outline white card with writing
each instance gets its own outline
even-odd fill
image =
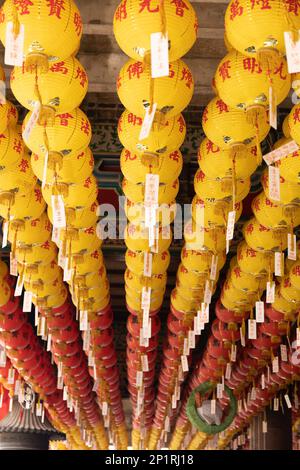
[[[23,65],[24,51],[25,29],[24,24],[20,24],[19,34],[16,37],[13,30],[14,29],[13,22],[9,21],[7,24],[6,29],[5,52],[5,56],[4,61],[6,65],[15,66],[21,67]]]
[[[144,276],[150,278],[152,275],[153,256],[153,254],[151,253],[145,252],[144,255]]]
[[[280,252],[276,252],[274,257],[275,269],[275,276],[280,277],[281,277],[284,275],[283,270],[283,257],[284,255]]]
[[[169,45],[168,36],[160,32],[150,34],[151,48],[151,74],[152,78],[167,77],[169,76]]]
[[[139,136],[139,140],[141,141],[147,139],[151,131],[156,111],[157,107],[157,103],[152,104],[152,109],[150,113],[150,108],[147,108],[141,129],[140,135]]]
[[[296,235],[288,233],[288,259],[294,261],[298,260],[297,259],[297,244]]]
[[[234,236],[234,232],[236,217],[236,211],[230,211],[228,215],[227,228],[226,239],[229,240],[233,240]]]
[[[274,90],[272,86],[270,86],[269,89],[269,122],[270,126],[276,130],[277,130],[277,111],[276,96],[274,96]]]
[[[293,39],[293,35],[292,33],[288,31],[289,32],[284,32],[284,37],[286,53],[288,69],[288,73],[292,74],[300,72],[300,43],[299,39],[295,42]]]
[[[65,211],[64,200],[62,195],[52,195],[51,198],[53,217],[53,226],[57,228],[65,228],[66,226],[66,215]]]
[[[266,298],[266,302],[270,304],[274,303],[275,301],[275,282],[267,282]]]
[[[269,172],[269,198],[275,201],[281,202],[280,201],[280,172],[279,168],[272,166],[268,166]]]
[[[5,248],[7,246],[8,242],[8,225],[9,227],[8,221],[4,221],[3,223],[2,230],[2,248]]]
[[[23,312],[28,313],[30,313],[32,308],[32,299],[33,295],[32,292],[28,291],[25,291],[23,301]]]
[[[255,308],[256,316],[256,322],[259,323],[263,323],[264,321],[264,302],[260,301],[257,301],[256,304]]]
[[[248,321],[248,337],[250,340],[257,339],[257,325],[256,320],[250,319]]]
[[[41,105],[41,104],[38,100],[35,104],[34,108],[29,119],[23,132],[23,138],[25,141],[29,139],[30,135],[38,120],[40,115]]]

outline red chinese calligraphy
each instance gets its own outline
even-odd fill
[[[77,36],[80,36],[82,32],[83,28],[82,18],[78,12],[75,12],[74,15],[74,20],[75,30],[77,34]]]
[[[91,256],[93,257],[91,258],[98,259],[99,259],[99,253],[96,249],[95,253],[94,251]]]
[[[205,175],[202,170],[199,170],[196,175],[196,181],[199,182],[203,182],[205,178]]]
[[[215,145],[212,141],[208,140],[206,143],[206,148],[207,154],[212,153],[219,153],[220,149],[219,147]]]
[[[246,228],[246,233],[248,234],[252,234],[254,229],[254,227],[252,223],[250,223]]]
[[[179,154],[178,150],[175,151],[169,154],[169,158],[174,161],[178,162],[179,160]]]
[[[234,270],[234,273],[236,278],[240,278],[241,276],[241,269],[238,267],[237,266]]]
[[[142,13],[145,9],[150,13],[155,13],[159,12],[159,6],[158,4],[155,8],[153,5],[153,3],[152,4],[150,3],[154,1],[152,0],[140,0],[140,5],[139,3],[140,8],[139,13]]]
[[[20,15],[25,15],[30,14],[29,6],[33,6],[33,2],[29,0],[14,0],[14,5],[16,6],[17,10]]]
[[[90,188],[90,187],[92,183],[91,177],[89,177],[85,180],[84,185],[85,188]]]
[[[179,130],[181,133],[184,132],[186,125],[185,127],[185,122],[183,116],[180,116],[177,121],[179,124]]]
[[[132,65],[131,63],[127,70],[129,79],[130,80],[135,77],[138,79],[139,79],[144,70],[142,62],[134,62]]]
[[[60,125],[63,126],[67,127],[69,124],[69,119],[74,119],[72,115],[69,113],[65,113],[63,114],[59,114],[56,116],[60,118]]]
[[[127,0],[124,0],[118,7],[116,11],[115,16],[116,21],[121,21],[127,18]]]
[[[22,142],[16,138],[14,140],[14,144],[13,149],[19,154],[21,154],[23,150]]]
[[[90,124],[88,120],[83,118],[82,117],[81,124],[81,131],[85,132],[84,133],[84,134],[89,135],[90,133]]]
[[[260,74],[262,73],[262,69],[260,65],[256,60],[254,57],[252,58],[246,58],[243,60],[243,64],[244,70],[250,71],[251,74],[255,73]]]
[[[237,16],[241,16],[243,13],[244,7],[240,5],[239,0],[236,0],[232,2],[230,6],[230,20],[233,21]]]
[[[175,5],[176,11],[176,15],[182,17],[184,16],[185,10],[189,10],[188,5],[182,0],[172,0],[171,3],[171,4]]]
[[[77,74],[75,78],[80,80],[80,84],[83,88],[86,85],[87,81],[87,75],[85,71],[80,67],[78,67],[77,70]]]
[[[49,8],[49,16],[55,16],[59,19],[61,19],[61,14],[62,10],[65,10],[65,0],[47,0],[47,5]]]
[[[95,234],[95,230],[94,227],[90,227],[86,229],[85,228],[85,233],[89,235],[93,235]]]
[[[36,202],[41,203],[42,203],[42,193],[40,189],[36,189],[34,190],[35,196],[35,198]]]
[[[289,13],[293,13],[297,16],[298,16],[300,7],[300,1],[298,0],[284,0],[285,5],[288,12]]]
[[[286,80],[287,78],[287,74],[284,75],[284,71],[283,73],[284,68],[284,64],[282,61],[281,63],[278,67],[274,69],[274,75],[279,75],[280,79],[282,80]]]
[[[48,241],[46,241],[42,246],[43,249],[49,250],[50,248],[50,242]],[[55,262],[54,260],[54,264],[53,268],[56,264]]]
[[[269,10],[271,9],[270,0],[251,0],[251,8],[253,9],[257,6],[259,6],[261,10]]]
[[[223,83],[226,79],[230,79],[231,78],[230,74],[230,70],[231,66],[230,60],[226,60],[228,61],[223,62],[221,66],[220,66],[218,71],[219,73],[220,78],[221,76]]]
[[[204,108],[206,109],[204,110],[202,119],[203,123],[206,123],[208,120],[208,108]]]
[[[297,123],[300,122],[300,108],[295,108],[295,110],[293,114],[294,125],[295,124]]]
[[[185,80],[184,81],[186,82],[186,86],[190,89],[192,87],[193,83],[193,77],[191,72],[187,68],[183,68],[182,73],[181,81]]]
[[[22,158],[21,161],[18,166],[20,170],[20,172],[26,173],[29,168],[29,164],[28,160]]]
[[[143,121],[141,120],[143,119],[137,116],[132,113],[129,113],[128,116],[128,123],[133,124],[134,126],[136,125],[141,126]]]
[[[219,113],[220,114],[225,112],[229,112],[229,109],[227,105],[221,100],[217,100],[216,105],[217,109],[218,107]]]
[[[59,62],[57,62],[53,64],[50,68],[50,71],[56,73],[61,73],[65,75],[68,73],[68,69],[65,65],[65,62],[63,61]]]
[[[137,156],[136,155],[131,153],[129,150],[125,149],[125,159],[126,163],[128,161],[133,161],[137,159]]]

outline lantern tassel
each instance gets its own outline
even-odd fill
[[[25,67],[26,71],[31,72],[34,68],[39,73],[47,73],[49,69],[48,56],[40,52],[34,52],[28,54],[25,61]]]
[[[275,68],[277,68],[280,64],[280,56],[279,51],[271,47],[266,47],[259,49],[257,52],[257,59],[262,68],[268,72],[273,72]]]

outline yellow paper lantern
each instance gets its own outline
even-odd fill
[[[201,300],[199,299],[192,299],[191,296],[187,298],[182,297],[178,291],[178,289],[174,289],[172,292],[171,297],[171,303],[174,309],[178,311],[185,312],[185,314],[187,314],[195,312],[201,308]]]
[[[144,257],[145,253],[140,251],[127,250],[125,257],[127,268],[135,274],[141,276],[144,272]],[[153,275],[162,274],[166,272],[169,266],[170,262],[170,254],[167,250],[163,252],[158,254],[153,254],[152,273]]]
[[[75,273],[75,274],[71,281],[68,282],[71,288],[71,292],[75,292],[77,290],[75,289],[84,288],[92,288],[96,287],[105,286],[107,282],[107,278],[106,271],[104,266],[102,266],[97,272],[80,275]]]
[[[52,195],[62,195],[66,206],[73,207],[75,208],[79,206],[83,207],[86,206],[91,206],[97,197],[98,193],[98,187],[97,182],[94,176],[92,176],[87,178],[84,182],[76,184],[68,184],[62,183],[46,184],[42,190],[44,198],[48,205],[52,204],[51,199]]]
[[[55,178],[58,182],[71,183],[80,183],[84,181],[92,174],[94,167],[94,159],[91,151],[88,147],[87,149],[70,158],[61,156],[60,154],[54,153],[50,153],[48,157],[48,164],[45,183],[51,184]],[[31,163],[33,171],[41,182],[43,180],[43,176],[45,160],[45,155],[41,154],[33,154],[31,158]]]
[[[245,225],[243,231],[246,243],[252,248],[256,251],[284,251],[287,247],[287,229],[284,227],[273,229],[268,228],[261,224],[254,218],[248,221]]]
[[[18,133],[16,127],[9,127],[1,133],[0,138],[0,176],[2,171],[9,170],[13,170],[17,164],[21,162],[24,154],[24,145],[22,139]]]
[[[51,123],[51,119],[57,114],[70,112],[79,107],[87,92],[88,86],[88,78],[85,69],[76,58],[73,56],[64,60],[60,60],[52,63],[47,72],[37,76],[35,72],[35,68],[33,65],[29,70],[24,67],[15,67],[12,71],[10,81],[12,91],[17,100],[26,108],[33,111],[35,105],[38,101],[42,106],[40,121],[43,116],[46,122],[49,118],[49,124]]]
[[[17,126],[19,115],[18,116],[18,111],[15,105],[9,101],[7,100],[6,99],[6,103],[8,107],[8,126],[14,127]]]
[[[211,203],[219,201],[226,200],[233,197],[234,190],[235,192],[235,201],[240,202],[245,199],[250,190],[251,186],[250,178],[236,180],[234,185],[233,179],[230,177],[219,179],[211,179],[206,176],[203,171],[199,169],[195,176],[194,182],[195,190],[196,194],[205,202]]]
[[[260,62],[265,63],[276,64],[279,56],[285,54],[284,31],[298,30],[300,26],[300,18],[298,15],[298,6],[293,3],[280,0],[275,0],[264,2],[256,2],[254,3],[250,0],[231,0],[226,11],[225,20],[225,28],[228,39],[234,48],[250,57],[256,57]]]
[[[287,115],[284,120],[283,122],[282,129],[283,133],[285,138],[289,139],[290,137],[289,120],[289,116]],[[292,85],[293,87],[293,82]]]
[[[205,289],[206,282],[208,279],[208,272],[200,272],[186,269],[183,264],[180,264],[177,273],[177,278],[176,285],[185,288],[195,288],[199,290]]]
[[[284,314],[286,320],[295,320],[295,314],[299,313],[298,312],[300,303],[289,302],[282,296],[280,286],[277,286],[275,292],[275,300],[272,305],[273,309],[274,309]]]
[[[254,275],[247,273],[243,272],[239,266],[238,266],[236,258],[233,258],[230,266],[230,270],[228,278],[229,278],[232,285],[235,289],[242,290],[246,292],[254,292],[259,291],[266,288],[267,277],[266,274],[262,275]]]
[[[79,300],[78,305],[78,309],[84,311],[88,311],[89,315],[95,313],[99,312],[105,309],[110,303],[110,296],[104,296],[101,298],[92,298]]]
[[[67,227],[81,228],[95,226],[98,220],[97,210],[99,206],[96,200],[91,206],[83,207],[65,207],[66,219],[66,223]],[[48,206],[48,217],[53,225],[53,215],[52,206]]]
[[[127,199],[126,198],[125,205],[125,214],[129,221],[135,225],[140,225],[145,224],[145,208],[144,203],[134,203]],[[173,222],[176,215],[177,206],[176,205],[176,201],[174,201],[169,204],[160,204],[156,212],[156,220],[159,225],[164,226],[170,225]]]
[[[56,61],[59,59],[65,59],[74,54],[79,45],[82,34],[83,25],[79,10],[72,0],[40,2],[8,0],[6,0],[1,9],[0,38],[5,47],[6,37],[6,31],[7,23],[12,21],[14,30],[17,31],[23,26],[25,31],[24,52],[25,60],[26,65],[30,66],[35,65],[43,71],[47,70],[48,66],[48,61]]]
[[[15,219],[36,219],[40,217],[45,210],[46,206],[45,202],[42,196],[41,188],[37,185],[32,189],[25,194],[21,196],[19,194],[17,195],[13,192],[1,193],[0,198],[0,215],[5,219],[9,220],[10,218]]]
[[[300,289],[300,266],[299,262],[295,262],[292,267],[289,274],[290,276],[291,285],[298,289]]]
[[[46,213],[43,213],[38,219],[26,221],[11,221],[10,223],[8,235],[8,240],[13,244],[15,240],[19,244],[43,244],[51,237],[52,227],[50,223]]]
[[[74,304],[79,306],[82,301],[90,299],[101,299],[106,298],[109,294],[109,283],[108,280],[105,284],[101,285],[98,284],[91,288],[82,287],[74,290],[72,297],[75,302],[76,303]]]
[[[57,290],[57,294],[49,296],[42,297],[44,296],[39,296],[39,297],[33,294],[32,299],[32,303],[42,309],[51,308],[57,308],[62,306],[66,301],[68,296],[68,292],[62,283],[60,290]]]
[[[24,285],[25,289],[31,292],[38,297],[52,296],[57,294],[56,293],[63,287],[63,283],[62,274],[59,278],[55,279],[51,282],[46,283],[42,280],[34,281],[32,280],[24,281]]]
[[[131,223],[126,226],[124,235],[125,243],[128,248],[132,250],[143,251],[149,251],[149,230],[142,225],[135,225]],[[172,242],[172,232],[169,226],[159,227],[158,232],[158,238],[156,242],[155,241],[157,251],[160,253],[166,251],[170,246]]]
[[[72,257],[72,268],[74,269],[75,275],[79,276],[84,275],[91,273],[95,273],[105,275],[105,271],[103,263],[104,263],[103,255],[101,250],[94,250],[92,251],[88,251],[82,254],[78,254]]]
[[[132,202],[137,203],[144,202],[145,196],[145,184],[134,184],[123,178],[122,189],[126,197]],[[158,204],[169,204],[176,199],[179,189],[179,180],[176,180],[171,183],[167,184],[159,184]]]
[[[208,203],[203,201],[199,196],[195,196],[192,202],[192,216],[193,220],[197,223],[197,216],[200,224],[202,220],[204,227],[221,226],[227,226],[229,212],[232,210],[232,204],[231,204],[225,200],[214,203]],[[242,213],[243,209],[243,204],[239,202],[235,204],[236,218],[235,220],[238,221]]]
[[[276,105],[279,105],[287,96],[290,90],[291,84],[291,75],[288,73],[286,60],[283,57],[279,59],[279,64],[271,70],[262,66],[255,57],[250,58],[235,50],[231,50],[221,61],[217,69],[215,76],[215,83],[220,97],[227,105],[231,107],[245,110],[248,114],[258,106],[269,107],[269,91],[271,86],[274,94]]]
[[[30,162],[30,158],[25,152],[21,159],[15,166],[13,170],[8,170],[1,172],[1,193],[7,191],[13,191],[19,196],[25,195],[26,193],[31,192],[36,184],[37,179],[32,170]]]
[[[30,245],[23,244],[16,247],[16,257],[19,263],[26,265],[31,265],[37,263],[42,265],[46,265],[52,262],[57,256],[57,248],[55,244],[51,241],[47,240],[45,243]]]
[[[242,179],[250,177],[255,171],[261,159],[257,154],[257,150],[256,146],[250,146],[246,147],[245,152],[237,153],[233,160],[231,151],[226,149],[222,149],[206,138],[201,143],[198,154],[198,162],[200,167],[207,177],[214,179],[218,178],[231,177],[234,175],[238,179]]]
[[[134,295],[134,292],[129,292],[127,287],[125,287],[126,295],[126,300],[127,306],[136,312],[142,314],[143,310],[142,306],[141,305],[142,296],[140,295]],[[163,292],[160,296],[154,296],[154,293],[151,297],[150,304],[150,311],[154,311],[160,309],[162,305],[164,297],[164,296]]]
[[[190,220],[185,226],[184,233],[184,237],[187,249],[196,250],[196,251],[205,249],[206,250],[212,251],[215,253],[225,250],[226,246],[226,227],[208,227],[200,226],[195,224]]]
[[[31,264],[23,265],[20,263],[18,263],[18,271],[23,274],[24,280],[28,282],[36,282],[41,281],[47,284],[52,282],[62,277],[62,272],[61,268],[57,264],[55,257],[50,263],[46,264]]]
[[[134,152],[127,149],[123,149],[120,159],[121,171],[127,180],[135,184],[144,183],[146,178],[146,174],[150,173],[159,175],[160,183],[170,183],[179,177],[183,166],[183,158],[181,152],[178,150],[174,150],[173,152],[159,155],[151,155],[149,154],[142,158]]]
[[[129,56],[139,61],[150,54],[150,35],[164,30],[164,24],[169,40],[169,57],[170,61],[174,61],[185,55],[191,48],[196,40],[198,24],[197,17],[193,8],[189,0],[180,1],[166,0],[162,6],[158,0],[143,0],[139,1],[131,0],[122,0],[115,12],[114,17],[114,33],[120,48]],[[129,34],[129,31],[134,31],[134,34]]]
[[[102,240],[99,239],[96,233],[96,227],[91,227],[79,229],[74,228],[60,229],[60,239],[64,247],[68,257],[77,253],[88,250],[93,252],[99,249],[102,244]]]
[[[255,216],[259,223],[264,224],[270,228],[282,227],[293,228],[300,224],[300,206],[294,205],[283,206],[279,204],[276,204],[270,201],[262,191],[253,201],[252,204],[252,209]]]
[[[8,284],[5,281],[1,280],[0,283],[0,308],[6,305],[10,298],[11,293],[11,289],[10,289]]]
[[[155,291],[164,289],[166,285],[167,279],[167,272],[160,274],[156,275],[152,275],[151,277],[146,279],[143,275],[139,276],[127,269],[124,276],[125,284],[132,290],[136,289],[140,290],[142,287],[146,286],[150,287]]]
[[[155,82],[151,77],[151,65],[131,59],[122,67],[117,80],[117,90],[119,98],[126,109],[138,116],[144,116],[145,112],[153,103],[157,104],[157,111],[163,118],[168,119],[177,115],[183,111],[188,105],[192,97],[194,89],[194,83],[192,73],[186,64],[181,60],[170,63],[169,67],[170,71],[168,76],[155,79]]]
[[[278,167],[280,171],[280,175],[286,180],[290,182],[296,183],[300,183],[300,164],[299,162],[300,158],[300,153],[299,151],[295,151],[275,163],[275,167],[276,165]]]
[[[22,129],[24,142],[31,151],[37,154],[49,152],[56,152],[69,157],[77,155],[88,147],[91,139],[91,125],[86,115],[78,108],[70,112],[55,115],[54,125],[45,127],[37,123],[31,131],[29,137],[24,132],[32,113],[30,111],[25,118]]]
[[[283,298],[289,302],[291,303],[300,304],[300,290],[296,287],[292,285],[291,281],[288,276],[285,276],[282,280],[280,286],[280,292]]]
[[[217,262],[217,271],[221,270],[225,264],[226,260],[226,255],[224,251],[214,254],[215,253],[205,250],[190,250],[186,247],[184,247],[181,254],[181,261],[184,268],[189,271],[194,271],[202,273],[205,272],[205,273],[210,272],[213,259],[214,256],[217,256],[213,260]]]
[[[235,153],[241,150],[240,146],[251,145],[261,142],[269,134],[270,127],[267,121],[266,114],[259,113],[256,117],[255,122],[250,122],[247,118],[246,113],[242,110],[230,107],[222,101],[220,97],[212,99],[204,111],[202,122],[204,132],[209,139],[222,149],[229,149],[235,146]]]
[[[125,148],[139,155],[147,153],[161,154],[170,153],[181,147],[186,135],[186,125],[183,116],[179,115],[164,122],[160,119],[154,122],[149,136],[141,141],[139,139],[143,121],[143,118],[135,115],[126,110],[120,117],[118,125],[118,134],[120,141]]]
[[[269,180],[268,169],[266,169],[262,177],[262,183],[264,191],[266,195],[270,200],[276,204],[288,205],[291,204],[300,204],[300,183],[296,183],[285,180],[281,174],[280,177],[280,191],[279,198],[280,196],[280,201],[273,200],[270,196],[269,185]]]

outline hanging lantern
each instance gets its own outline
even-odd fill
[[[65,206],[66,220],[66,226],[69,227],[79,228],[86,227],[91,227],[96,225],[98,220],[97,210],[98,208],[98,203],[96,200],[91,206],[83,207],[77,206],[79,207],[71,207]],[[52,206],[48,206],[48,217],[53,226],[53,213]]]
[[[35,105],[38,101],[42,107],[39,118],[40,122],[47,122],[51,124],[56,114],[60,114],[72,112],[75,108],[79,107],[87,92],[88,86],[88,78],[85,70],[78,60],[73,56],[63,60],[53,62],[50,66],[47,73],[37,75],[35,65],[27,69],[23,64],[23,67],[15,67],[12,71],[10,81],[12,91],[18,101],[28,110],[33,111]]]
[[[280,191],[279,198],[280,196],[280,201],[273,200],[270,196],[269,185],[269,180],[268,169],[266,169],[262,177],[262,181],[263,189],[266,195],[270,200],[270,201],[276,203],[274,204],[291,205],[298,204],[300,201],[299,193],[299,189],[300,183],[291,182],[286,180],[280,174]]]
[[[178,150],[174,150],[173,152],[159,155],[154,155],[148,154],[143,158],[127,149],[123,149],[120,159],[121,169],[122,173],[127,180],[135,184],[144,183],[146,178],[146,174],[150,173],[159,175],[160,183],[164,184],[173,182],[174,180],[178,178],[181,173],[183,165],[183,158],[181,152]]]
[[[84,250],[89,250],[93,252],[97,250],[101,247],[102,241],[97,236],[95,227],[90,227],[88,228],[77,229],[73,228],[61,229],[60,232],[60,239],[64,248],[64,250],[68,257],[74,254],[82,252]]]
[[[1,186],[0,190],[2,195],[2,192],[13,191],[19,196],[25,195],[28,191],[32,191],[35,185],[36,185],[37,179],[32,170],[29,157],[25,152],[23,157],[16,165],[13,170],[8,170],[1,172]]]
[[[135,274],[139,276],[143,275],[144,271],[144,252],[138,251],[127,250],[125,257],[126,264],[127,268]],[[169,266],[170,262],[170,252],[166,251],[158,254],[153,254],[152,273],[154,275],[162,274],[166,272]]]
[[[12,244],[16,241],[21,244],[43,244],[48,240],[51,235],[52,227],[45,212],[40,218],[34,220],[24,221],[11,221],[9,228],[8,239]]]
[[[48,166],[45,183],[50,184],[55,180],[64,183],[80,183],[86,180],[92,174],[94,167],[94,157],[89,147],[87,149],[69,158],[56,153],[50,153],[48,157]],[[31,163],[33,171],[41,182],[43,180],[43,176],[45,160],[45,156],[42,154],[33,154],[31,158]]]
[[[184,238],[188,249],[199,251],[204,249],[216,253],[225,250],[226,246],[226,227],[217,227],[207,228],[203,226],[194,224],[191,219],[186,225],[184,231]]]
[[[196,174],[194,183],[195,189],[196,194],[206,202],[211,203],[219,201],[226,200],[233,197],[233,193],[235,198],[235,202],[240,202],[245,199],[250,190],[251,185],[250,178],[243,180],[241,179],[233,181],[232,177],[228,177],[221,179],[210,179],[204,174],[202,170],[198,170]]]
[[[126,226],[124,235],[125,243],[128,248],[132,250],[143,251],[149,251],[149,229],[142,225],[135,225],[131,223]],[[172,232],[169,226],[168,226],[158,228],[157,239],[155,240],[156,250],[160,253],[167,250],[170,246],[172,242]]]
[[[161,154],[170,153],[181,147],[186,135],[186,125],[183,117],[181,114],[175,117],[171,118],[164,122],[156,121],[153,123],[152,130],[147,138],[141,141],[139,139],[143,121],[143,119],[126,110],[119,119],[118,128],[118,135],[121,142],[124,147],[134,153],[142,155],[150,153],[153,154]]]
[[[237,51],[233,50],[223,58],[218,67],[215,76],[215,81],[219,96],[229,107],[245,110],[248,118],[253,114],[253,110],[259,110],[260,107],[266,108],[270,105],[269,100],[269,89],[272,88],[277,106],[287,97],[291,86],[291,75],[288,73],[286,60],[281,57],[277,66],[270,70],[261,66],[255,57],[249,57],[242,54]]]
[[[231,45],[238,51],[251,57],[255,57],[262,66],[268,66],[271,71],[277,64],[280,56],[285,55],[284,32],[298,30],[300,27],[300,19],[298,15],[298,6],[286,0],[274,0],[266,4],[261,2],[255,4],[249,0],[231,0],[226,11],[225,22],[225,26],[227,37]]]
[[[206,138],[201,143],[198,154],[198,162],[201,169],[207,177],[212,179],[230,177],[234,177],[238,179],[244,179],[250,177],[255,171],[259,162],[257,152],[256,146],[252,146],[246,147],[245,152],[236,153],[234,161],[233,159],[231,150],[222,149]]]
[[[272,228],[281,227],[292,228],[292,229],[300,224],[300,206],[296,205],[290,205],[284,206],[271,202],[265,195],[263,191],[253,200],[252,205],[252,209],[254,214],[256,218],[260,224],[265,224],[267,227]]]
[[[282,296],[281,291],[279,286],[277,286],[275,292],[275,300],[272,305],[273,309],[284,314],[286,320],[292,315],[299,312],[299,303],[290,302],[288,301]]]
[[[37,123],[31,131],[29,136],[26,135],[25,130],[32,113],[30,111],[25,118],[22,129],[24,142],[31,151],[37,154],[46,153],[46,151],[59,153],[69,157],[77,155],[88,147],[91,139],[91,125],[86,115],[78,108],[77,108],[71,112],[62,114],[56,114],[53,126],[44,127]]]
[[[299,151],[295,151],[275,163],[275,166],[279,168],[280,172],[280,174],[283,178],[289,182],[296,183],[300,183],[300,164],[299,162],[300,158],[300,153]]]
[[[190,102],[194,91],[194,83],[192,73],[186,64],[181,60],[170,63],[170,69],[169,76],[153,79],[151,77],[151,65],[130,59],[122,68],[117,79],[117,90],[119,98],[126,109],[138,116],[144,116],[146,110],[153,105],[153,103],[157,104],[157,119],[167,119],[176,116],[184,110]]]
[[[248,221],[245,225],[243,231],[246,243],[252,248],[256,251],[284,251],[287,247],[287,230],[284,226],[276,229],[271,229],[266,227],[262,225],[254,218]]]
[[[53,283],[56,279],[60,279],[62,276],[62,271],[57,264],[55,258],[48,264],[29,264],[25,266],[18,262],[18,271],[23,274],[24,281],[29,282],[37,283],[41,281],[46,284]]]
[[[124,211],[130,223],[132,223],[135,225],[145,225],[145,207],[144,203],[134,203],[127,199],[126,198]],[[170,225],[174,221],[176,214],[177,208],[175,200],[169,204],[160,204],[156,212],[156,220],[158,224],[164,227]]]
[[[151,276],[147,281],[144,276],[139,276],[135,274],[128,269],[127,269],[124,276],[125,284],[132,290],[136,290],[134,289],[140,290],[144,287],[145,283],[155,291],[164,289],[166,285],[167,279],[167,274],[166,272],[162,274],[156,275]]]
[[[290,137],[289,120],[289,115],[287,115],[284,120],[282,126],[282,130],[285,138],[289,139]]]
[[[36,263],[44,265],[51,263],[57,256],[57,248],[55,244],[51,241],[47,241],[44,243],[32,245],[28,244],[24,244],[16,247],[16,257],[19,263],[20,263],[24,266],[34,264]]]
[[[17,195],[13,192],[0,193],[0,216],[7,220],[14,219],[36,219],[40,217],[45,210],[46,206],[40,187],[37,184],[33,189],[33,190],[26,192],[23,196]]]
[[[260,142],[269,134],[270,127],[268,123],[266,114],[258,113],[254,123],[248,121],[246,113],[240,109],[231,108],[218,97],[215,97],[208,105],[204,111],[202,122],[204,131],[209,140],[222,149],[232,149],[235,154],[245,150],[245,145],[254,144],[258,147]],[[258,158],[260,155],[260,149],[258,149]]]
[[[237,289],[242,290],[246,292],[255,292],[262,289],[264,290],[266,287],[267,278],[266,274],[262,275],[254,275],[247,273],[243,272],[237,264],[236,258],[233,258],[230,265],[230,270],[228,276],[233,287]]]
[[[192,202],[192,218],[197,225],[197,216],[200,224],[201,219],[204,227],[223,226],[227,226],[229,212],[232,210],[232,204],[225,200],[219,201],[215,203],[208,203],[203,201],[199,196],[195,196]],[[243,208],[243,204],[239,202],[235,204],[236,218],[235,216],[236,223],[242,215]]]
[[[190,250],[184,247],[182,251],[181,257],[181,261],[184,268],[189,271],[204,272],[209,272],[211,268],[213,257],[216,256],[218,258],[214,260],[217,261],[217,271],[219,271],[224,267],[226,260],[226,255],[224,251],[219,252],[215,255],[213,252],[202,250],[203,251]]]
[[[90,176],[83,183],[77,184],[70,184],[60,183],[46,184],[42,190],[43,196],[48,205],[52,205],[51,199],[52,195],[62,195],[66,206],[73,207],[78,207],[91,206],[97,197],[98,193],[98,187],[97,182],[94,176]]]
[[[292,303],[300,305],[300,290],[293,286],[288,276],[286,276],[282,279],[280,287],[280,292],[283,298],[289,302]]]
[[[144,202],[145,196],[145,184],[134,184],[128,181],[124,177],[122,185],[122,189],[126,197],[131,201],[135,203]],[[176,180],[171,183],[167,184],[160,184],[159,187],[158,204],[169,204],[176,199],[179,189],[179,180]]]
[[[44,72],[48,70],[48,61],[57,61],[59,58],[63,60],[73,55],[78,48],[82,34],[82,20],[78,9],[73,0],[55,1],[50,1],[42,3],[38,2],[11,0],[6,0],[1,9],[0,38],[5,47],[7,22],[13,21],[13,30],[16,34],[23,25],[25,32],[24,52],[25,60],[25,65],[29,67],[36,66],[39,71]]]
[[[15,105],[9,101],[7,100],[6,99],[6,103],[8,107],[8,126],[14,127],[17,126],[19,115],[18,116],[18,111]]]
[[[24,154],[24,145],[22,139],[18,133],[16,127],[9,127],[1,133],[0,138],[0,175],[2,170],[13,170],[17,164],[21,162]]]
[[[115,12],[114,17],[114,34],[119,46],[125,54],[136,60],[146,59],[150,54],[150,37],[152,33],[156,33],[160,31],[168,34],[170,62],[176,60],[183,56],[192,48],[197,36],[198,23],[196,14],[189,0],[180,1],[166,0],[163,5],[157,0],[141,0],[137,1],[133,0],[122,0]],[[133,35],[128,34],[129,31],[136,31]]]

